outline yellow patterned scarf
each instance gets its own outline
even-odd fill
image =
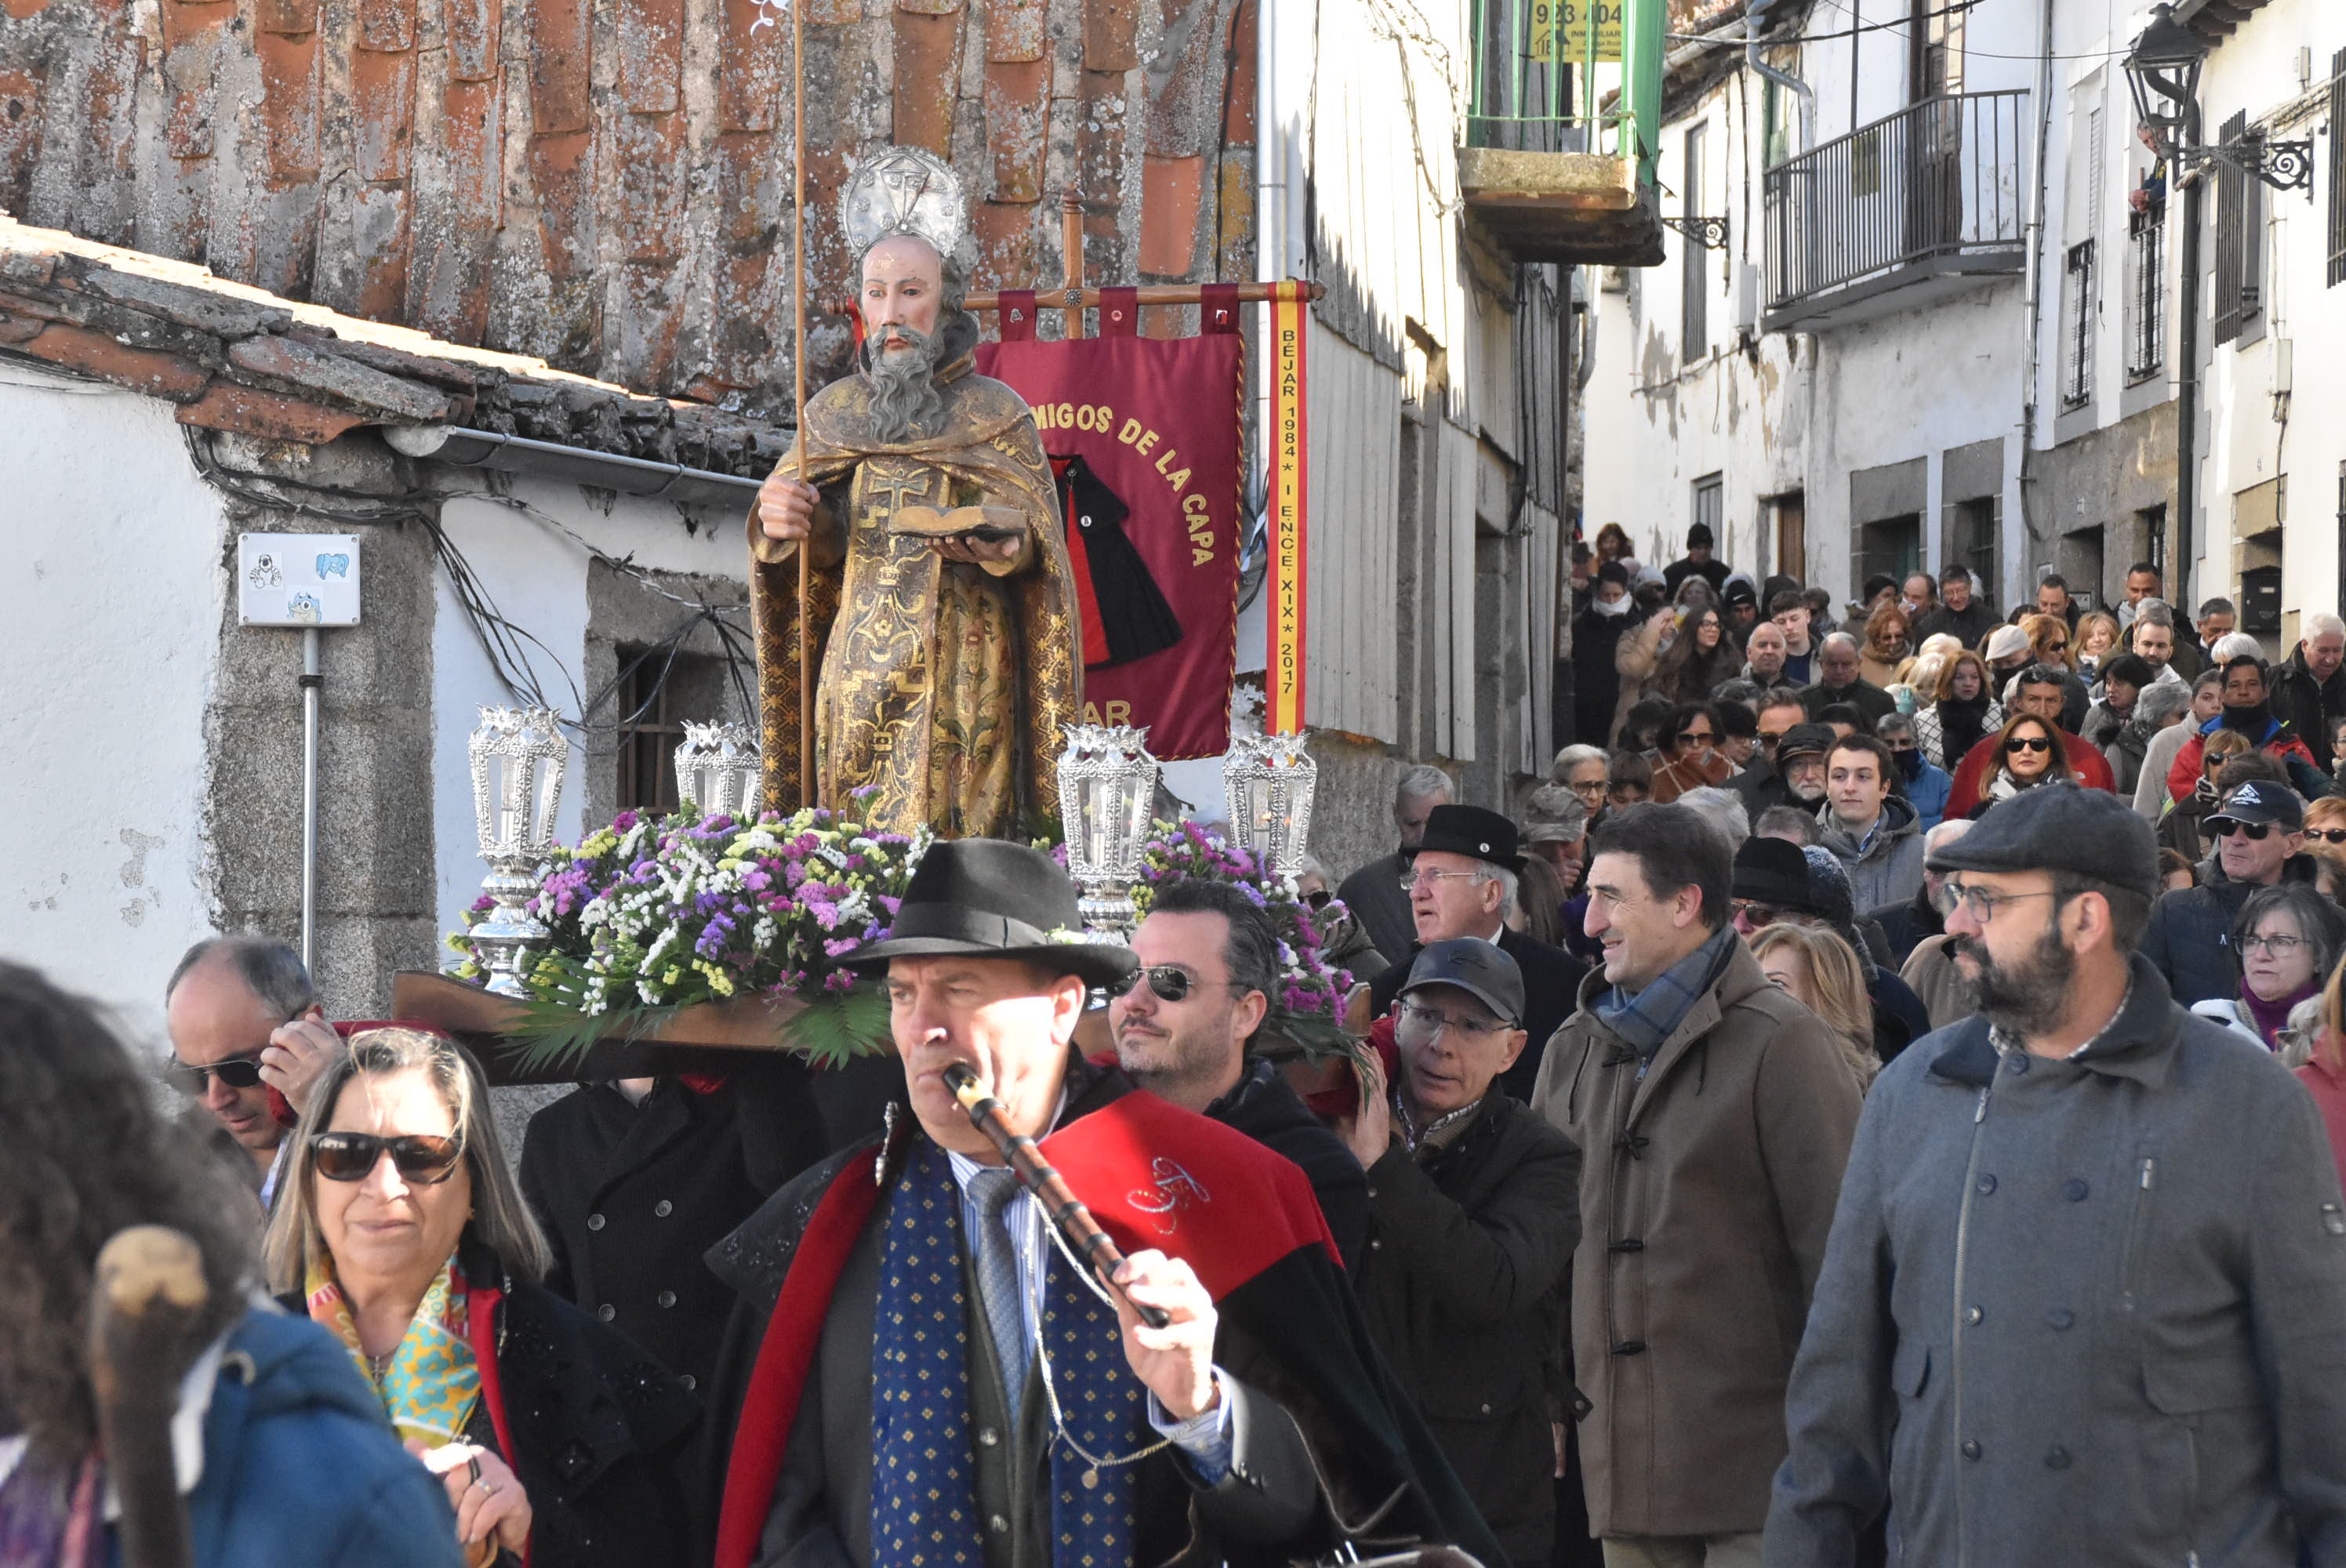
[[[330,1258],[313,1261],[304,1282],[308,1316],[341,1339],[379,1397],[402,1441],[418,1440],[436,1447],[460,1439],[481,1397],[481,1377],[474,1351],[466,1338],[468,1288],[452,1256],[426,1290],[407,1332],[387,1364],[377,1369],[362,1349],[352,1309],[332,1271]]]

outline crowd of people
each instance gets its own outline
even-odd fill
[[[502,1143],[479,1060],[433,1029],[327,1018],[296,955],[255,936],[198,943],[166,988],[170,1107],[97,1008],[18,966],[0,980],[0,1564],[86,1568],[115,1560],[128,1520],[178,1511],[201,1563],[639,1565],[1318,1563],[1450,1547],[1489,1564],[2346,1563],[2346,623],[2313,615],[2274,664],[2215,599],[2184,625],[2141,565],[2117,614],[2080,612],[2057,577],[2004,620],[1963,568],[1866,584],[1857,605],[1729,570],[1698,528],[1682,560],[1647,571],[1611,530],[1576,567],[1579,738],[1510,811],[1467,802],[1440,768],[1405,769],[1392,801],[1392,849],[1338,879],[1313,860],[1295,879],[1359,988],[1350,1054],[1308,1054],[1275,1027],[1285,952],[1260,899],[1227,881],[1161,882],[1127,944],[1084,937],[1073,887],[1046,854],[990,839],[937,843],[922,860],[886,939],[840,958],[886,993],[895,1055],[820,1073],[779,1052],[733,1067],[583,1084]],[[91,1268],[108,1236],[143,1223],[194,1237],[213,1288],[182,1359],[177,1488],[112,1467]],[[1025,1137],[1127,1255],[1095,1270],[1004,1162]],[[971,1072],[994,1121],[982,1131],[950,1081]]]

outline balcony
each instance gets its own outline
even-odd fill
[[[1815,330],[1856,322],[1912,307],[1995,277],[2018,276],[2024,269],[2025,91],[2004,91],[1930,98],[1770,168],[1764,174],[1767,300],[1763,322],[1767,331]]]
[[[1469,218],[1515,262],[1650,266],[1664,259],[1654,170],[1667,0],[1472,0],[1474,91],[1456,168]]]

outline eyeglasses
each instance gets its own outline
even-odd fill
[[[2000,893],[1978,887],[1951,882],[1945,884],[1948,891],[1975,922],[1983,926],[1992,923],[2000,909],[2010,903],[2037,897],[2059,897],[2058,890],[2044,890],[2033,892]]]
[[[2244,956],[2255,956],[2260,952],[2278,959],[2286,958],[2297,949],[2307,944],[2306,939],[2299,936],[2277,935],[2249,935],[2239,940],[2239,946]]]
[[[1305,902],[1315,911],[1323,910],[1334,896],[1329,890],[1320,889],[1302,894]]]
[[[315,1168],[322,1177],[340,1182],[358,1182],[373,1172],[385,1152],[389,1153],[402,1179],[413,1184],[436,1185],[449,1179],[463,1155],[463,1142],[457,1137],[414,1135],[389,1137],[349,1132],[331,1132],[313,1136],[310,1145]]]
[[[2310,839],[2318,839],[2334,845],[2346,844],[2346,829],[2308,829],[2305,835]]]
[[[1680,745],[1691,744],[1711,745],[1718,739],[1714,731],[1680,731],[1676,738]]]
[[[1401,889],[1412,893],[1421,886],[1431,888],[1444,880],[1462,879],[1482,879],[1484,873],[1474,871],[1441,871],[1430,870],[1416,870],[1399,878]]]
[[[1396,1033],[1407,1033],[1414,1039],[1430,1040],[1445,1028],[1463,1033],[1470,1043],[1484,1042],[1498,1033],[1515,1027],[1504,1020],[1475,1020],[1451,1016],[1435,1008],[1404,1001],[1396,1005]]]
[[[214,1077],[232,1089],[251,1089],[261,1083],[258,1053],[252,1055],[233,1057],[208,1065],[194,1065],[173,1060],[164,1068],[164,1077],[172,1086],[193,1097],[201,1097],[207,1093],[209,1080]]]
[[[2054,744],[2048,738],[2014,737],[2005,743],[2004,750],[2009,754],[2025,751],[2035,753],[2048,752]]]
[[[1160,1000],[1169,1003],[1178,1003],[1188,998],[1194,988],[1206,983],[1235,984],[1231,982],[1209,983],[1201,981],[1178,965],[1162,964],[1140,969],[1108,989],[1111,995],[1119,998],[1129,994],[1141,981],[1146,980],[1150,991]]]
[[[1742,919],[1756,927],[1777,923],[1784,918],[1786,911],[1776,907],[1755,901],[1739,899],[1731,901],[1734,912],[1738,918]]]
[[[2245,822],[2227,817],[2209,818],[2208,826],[2214,837],[2222,838],[2237,835],[2242,836],[2251,842],[2262,842],[2272,830],[2269,824]]]

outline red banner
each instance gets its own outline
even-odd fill
[[[1167,760],[1220,755],[1228,746],[1228,708],[1236,656],[1242,341],[1232,330],[1179,341],[1133,337],[1137,309],[1127,300],[1121,320],[1104,303],[1102,338],[1043,342],[1008,331],[1010,341],[979,346],[976,369],[1006,382],[1034,407],[1045,450],[1053,459],[1086,620],[1085,717],[1088,722],[1148,726],[1151,752]]]

